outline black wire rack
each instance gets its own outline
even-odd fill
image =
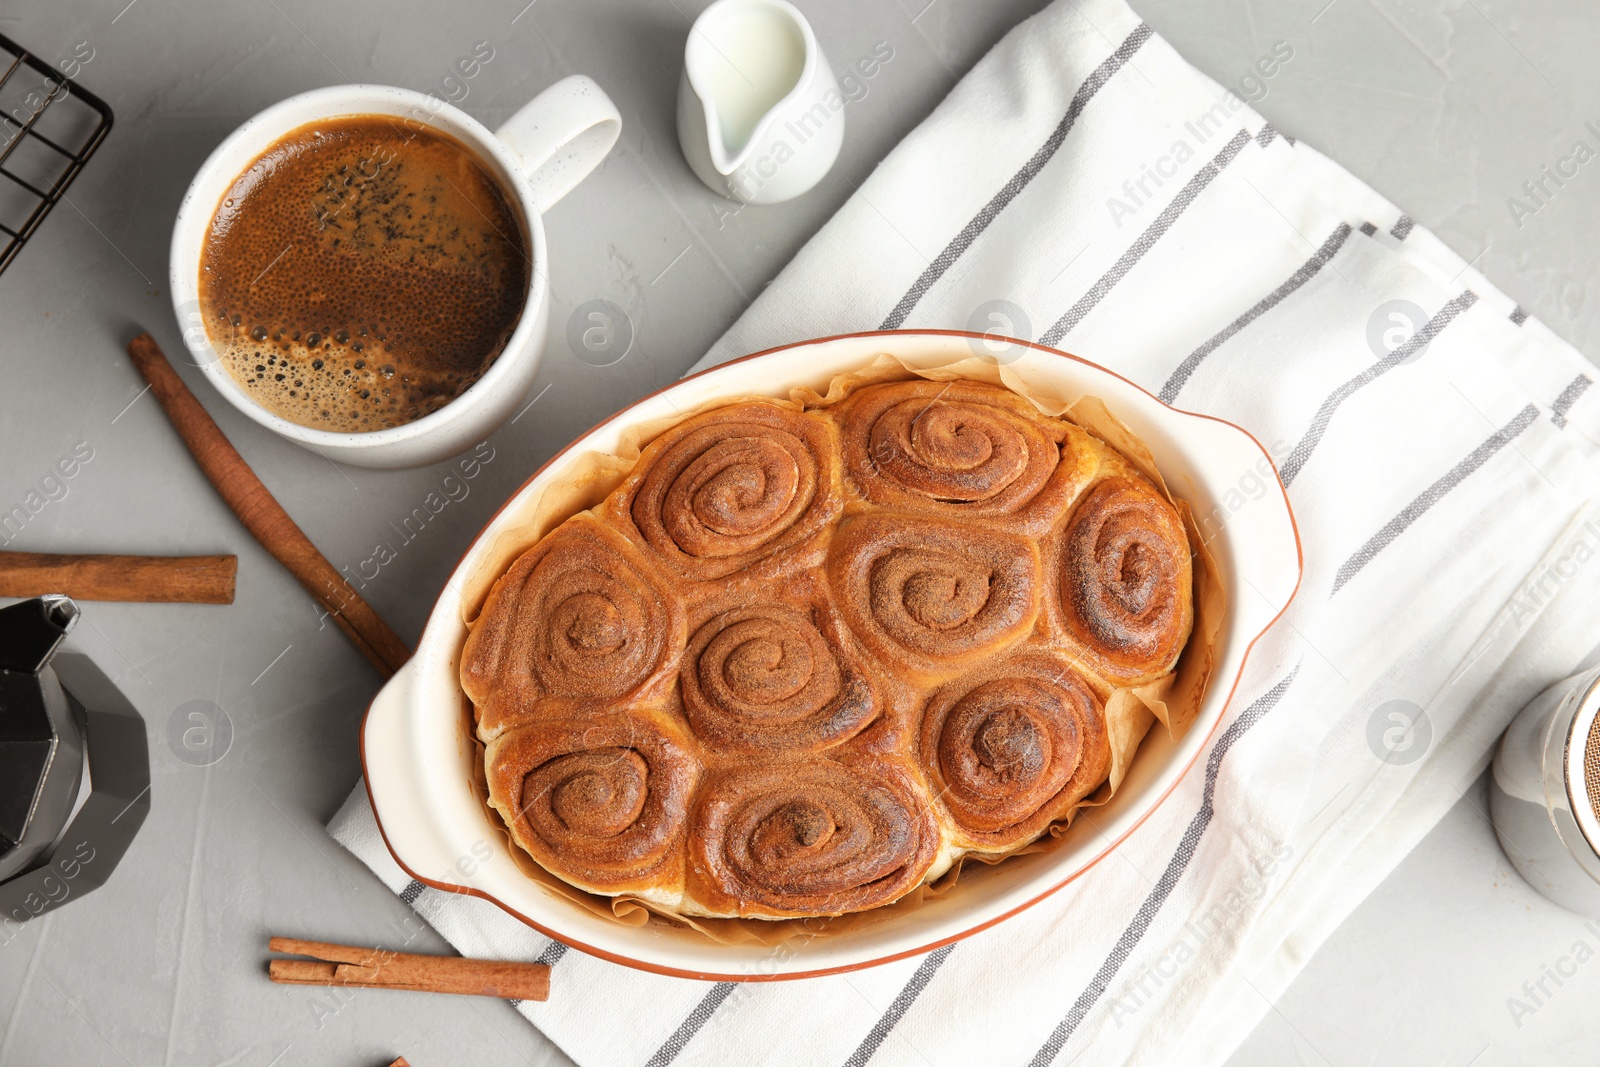
[[[0,151],[0,224],[0,272],[4,272],[57,203],[110,130],[114,119],[109,105],[5,36],[0,34]]]

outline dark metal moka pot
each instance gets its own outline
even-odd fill
[[[50,595],[0,608],[0,945],[12,938],[17,925],[102,885],[124,853],[149,810],[149,757],[143,721],[114,685],[86,656],[58,653],[61,643],[76,623],[81,610],[66,596]]]
[[[77,622],[79,609],[65,596],[52,596],[17,604],[0,611],[0,881],[34,866],[65,828],[76,801],[83,774],[83,730],[54,671],[48,665],[65,636]]]

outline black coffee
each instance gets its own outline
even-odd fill
[[[520,316],[532,267],[516,215],[497,182],[471,149],[446,135],[388,115],[357,115],[311,123],[284,135],[235,180],[210,223],[202,255],[198,290],[207,332],[230,374],[263,406],[304,427],[359,433],[404,424],[440,408],[478,380],[502,351]]]

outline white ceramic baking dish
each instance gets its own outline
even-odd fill
[[[1250,500],[1239,487],[1259,485],[1271,467],[1263,447],[1247,432],[1225,421],[1173,409],[1122,377],[1076,357],[1020,341],[1011,368],[1024,380],[1071,398],[1093,394],[1147,443],[1173,495],[1188,501],[1213,551],[1229,601],[1209,690],[1193,725],[1176,741],[1158,726],[1149,732],[1117,797],[1094,815],[1095,830],[1076,830],[1050,851],[967,868],[952,891],[919,908],[833,936],[794,942],[780,953],[759,945],[725,945],[663,922],[631,927],[591,914],[521,874],[472,786],[473,748],[456,671],[466,631],[461,612],[461,586],[487,556],[497,536],[522,522],[541,490],[586,452],[616,452],[624,428],[690,411],[719,398],[762,394],[785,397],[794,386],[819,387],[889,351],[910,365],[943,366],[971,354],[976,334],[929,331],[855,334],[809,341],[756,354],[686,379],[608,418],[549,461],[503,506],[470,547],[434,608],[413,659],[378,693],[363,722],[362,751],[367,787],[386,843],[400,866],[425,885],[486,898],[529,925],[582,951],[637,968],[698,979],[759,980],[794,978],[856,969],[916,954],[970,935],[1026,908],[1087,871],[1138,828],[1193,765],[1220,721],[1252,644],[1288,606],[1302,575],[1299,539],[1285,493],[1268,474],[1268,492]]]

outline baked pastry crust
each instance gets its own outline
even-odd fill
[[[1006,849],[1033,841],[1055,820],[1064,817],[1106,779],[1110,757],[1102,702],[1066,657],[1035,651],[1004,659],[937,691],[927,703],[920,725],[918,755],[930,789],[948,816],[950,834],[961,846],[982,850]]]
[[[851,495],[872,504],[924,514],[982,521],[991,528],[1036,533],[1048,529],[1093,474],[1095,454],[1088,435],[1070,423],[1043,418],[1030,402],[1015,393],[983,383],[958,379],[948,382],[913,380],[860,388],[830,411],[839,422]]]
[[[676,887],[682,885],[686,814],[699,773],[693,750],[673,723],[661,716],[628,712],[604,712],[586,717],[542,720],[492,740],[486,749],[490,794],[502,800],[501,810],[518,844],[551,873],[601,892],[630,891],[669,906],[677,901]]]
[[[773,919],[839,915],[892,903],[971,853],[994,859],[1026,847],[1078,810],[1106,782],[1114,760],[1106,709],[1120,691],[1170,676],[1195,624],[1189,535],[1174,504],[1116,449],[1071,422],[1044,416],[1024,397],[985,382],[913,380],[858,386],[834,403],[744,399],[695,414],[656,437],[608,498],[555,528],[513,562],[492,589],[462,652],[462,684],[474,707],[490,797],[517,844],[550,873],[586,892],[633,897],[674,915]]]
[[[463,652],[461,684],[477,710],[479,738],[488,742],[507,729],[555,715],[593,712],[626,705],[660,689],[670,678],[686,627],[684,606],[635,545],[592,515],[577,515],[524,554],[496,584]]]
[[[702,791],[692,834],[689,891],[702,908],[722,914],[800,916],[854,912],[892,902],[919,883],[941,847],[938,824],[913,773],[895,760],[848,756],[729,767],[707,781]]]
[[[604,512],[608,521],[629,532],[667,571],[692,582],[735,576],[750,582],[786,573],[815,562],[825,547],[827,529],[839,514],[838,431],[830,418],[760,401],[731,404],[680,423],[651,442]]]

